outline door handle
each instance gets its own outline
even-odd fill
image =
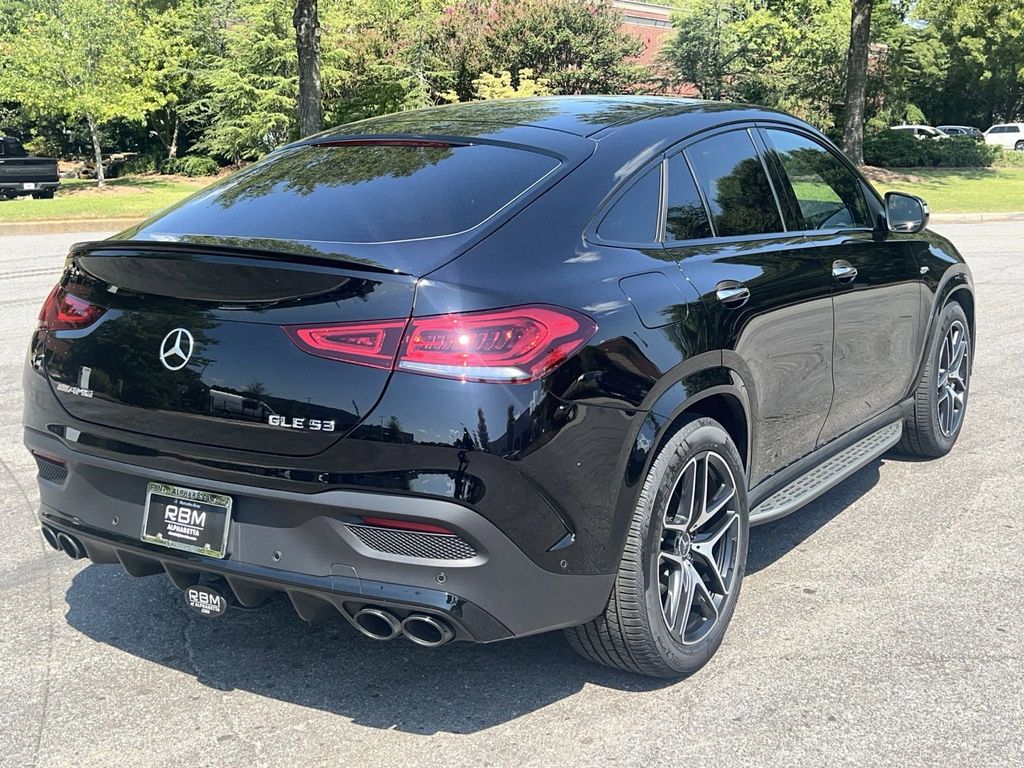
[[[750,299],[750,289],[745,285],[736,281],[727,280],[718,283],[716,287],[716,297],[721,303],[730,308],[737,308],[742,306]]]
[[[858,270],[848,262],[844,260],[835,260],[832,266],[832,274],[835,279],[841,282],[852,282],[857,276]]]

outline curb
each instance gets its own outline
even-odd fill
[[[56,234],[65,233],[88,232],[116,232],[144,221],[145,217],[127,218],[48,220],[17,222],[0,222],[0,236],[11,235]]]
[[[973,223],[1001,221],[1024,220],[1024,212],[995,212],[991,213],[939,213],[930,215],[930,223],[944,224],[953,223]]]

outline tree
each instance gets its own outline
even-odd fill
[[[185,118],[206,126],[197,148],[237,164],[243,160],[254,160],[297,136],[297,70],[291,0],[239,0],[232,21],[220,31],[216,53],[210,56],[197,78],[197,87],[202,96],[181,109]]]
[[[717,100],[736,97],[736,90],[750,71],[747,60],[750,40],[744,37],[739,22],[749,18],[754,12],[753,3],[748,0],[699,0],[685,6],[673,16],[673,24],[678,34],[663,48],[662,59],[677,81],[695,86],[702,98]]]
[[[938,83],[921,89],[922,106],[934,121],[971,124],[983,127],[997,122],[1024,118],[1024,5],[1017,0],[921,0],[912,9],[917,24],[923,23],[941,45],[946,58]]]
[[[4,40],[6,64],[0,83],[0,98],[19,103],[24,110],[43,117],[59,116],[86,123],[93,148],[98,186],[105,185],[101,129],[113,120],[121,118],[141,122],[154,103],[154,93],[144,82],[140,44],[144,27],[135,2],[128,0],[26,0],[17,25],[16,38]]]
[[[622,17],[609,0],[499,0],[494,7],[494,17],[489,23],[485,40],[487,71],[516,73],[528,70],[547,81],[553,93],[568,94],[618,93],[628,90],[649,78],[649,71],[632,61],[644,49],[640,39],[621,30]],[[519,87],[518,78],[513,76],[513,85]]]
[[[863,149],[868,62],[870,38],[870,23],[874,0],[851,0],[851,28],[846,70],[846,92],[843,128],[843,148],[849,159],[856,165],[864,165]]]
[[[178,154],[184,118],[181,111],[199,98],[197,79],[208,58],[216,52],[217,39],[213,4],[207,0],[173,0],[161,9],[153,9],[146,19],[146,26],[141,45],[144,80],[154,94],[155,103],[149,112],[148,119],[150,127],[149,135],[157,139],[164,148],[167,158],[175,158]]]
[[[672,18],[678,35],[665,46],[662,62],[671,82],[694,84],[704,98],[755,103],[787,110],[825,129],[833,125],[840,101],[844,72],[841,62],[846,53],[847,21],[845,11],[827,0],[788,0],[784,2],[765,2],[761,0],[689,0]]]
[[[320,60],[320,26],[317,0],[296,0],[293,21],[295,31],[298,65],[299,95],[298,102],[298,116],[299,136],[306,136],[319,132],[322,128],[322,98]]]

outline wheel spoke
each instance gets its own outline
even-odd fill
[[[967,341],[961,334],[958,342],[953,349],[948,367],[949,371],[958,371],[963,363],[967,352]]]
[[[673,563],[668,575],[667,588],[663,600],[663,608],[667,624],[671,628],[676,625],[684,582],[683,569],[680,564]]]
[[[946,424],[944,428],[947,434],[951,434],[954,427],[955,404],[952,389],[947,387],[945,394],[946,402],[947,400],[946,413]]]
[[[691,572],[690,576],[695,583],[694,595],[691,604],[695,603],[703,616],[710,621],[716,620],[718,616],[718,609],[707,587],[691,563],[689,569]]]
[[[698,463],[696,459],[691,459],[684,469],[671,498],[664,523],[666,529],[676,531],[686,531],[692,518]]]
[[[729,587],[726,582],[714,552],[715,548],[726,533],[738,526],[739,519],[737,515],[731,514],[718,525],[715,530],[703,536],[698,540],[694,540],[691,547],[692,553],[700,559],[710,573],[712,590],[716,593],[724,596],[729,594]]]
[[[697,532],[707,523],[715,518],[734,498],[736,491],[735,484],[728,466],[717,456],[709,453],[705,459],[705,486],[700,515],[695,519],[691,519],[690,531]],[[708,498],[709,485],[712,480],[712,470],[715,479],[720,483],[712,495]]]

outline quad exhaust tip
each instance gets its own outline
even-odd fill
[[[372,639],[380,641],[390,641],[402,633],[402,624],[394,615],[382,609],[367,607],[357,612],[353,618],[356,628],[363,634]]]
[[[80,543],[75,539],[69,535],[64,533],[59,533],[57,538],[62,551],[70,558],[74,560],[80,559],[84,556],[84,552]]]
[[[46,543],[53,549],[57,551],[63,551],[69,558],[77,560],[87,556],[84,546],[73,536],[63,532],[59,532],[49,526],[44,525],[41,528],[42,535]]]
[[[401,621],[395,615],[385,609],[374,607],[364,607],[353,616],[353,622],[358,630],[365,636],[378,641],[390,641],[401,635],[420,646],[432,648],[441,646],[452,640],[455,634],[452,628],[443,620],[424,614],[412,614]]]
[[[419,645],[430,648],[438,647],[447,643],[454,638],[454,633],[450,626],[443,621],[424,614],[412,614],[403,621],[401,626],[404,635],[411,641]]]
[[[51,528],[47,526],[42,526],[41,531],[42,535],[46,543],[53,549],[57,551],[61,551],[61,547],[56,532]]]

